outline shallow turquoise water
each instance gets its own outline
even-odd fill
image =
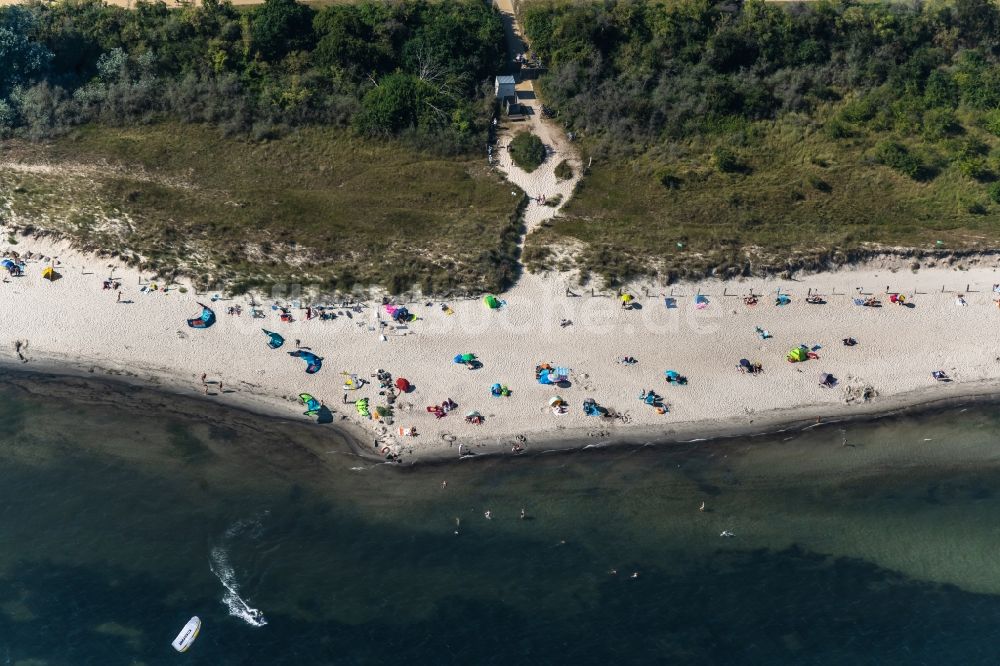
[[[0,391],[0,664],[684,664],[994,663],[1000,624],[1000,463],[1000,422],[992,405],[796,434],[666,448],[624,449],[402,469],[365,463],[345,454],[328,431],[240,417],[181,415],[130,406],[125,392],[111,400],[36,397],[11,387]],[[205,625],[189,653],[175,654],[169,643],[187,619],[197,613]]]

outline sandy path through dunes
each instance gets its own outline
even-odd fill
[[[498,165],[508,179],[522,189],[531,199],[523,215],[527,234],[544,221],[553,217],[570,198],[579,179],[582,166],[566,135],[558,125],[542,117],[541,104],[537,97],[531,80],[523,79],[518,81],[516,88],[519,102],[525,109],[526,120],[509,122],[498,135]],[[548,154],[546,160],[535,171],[528,173],[514,164],[507,147],[514,133],[528,131],[538,136],[546,146]],[[520,27],[516,20],[511,0],[496,0],[496,4],[502,15],[507,41],[509,59],[526,50]],[[560,181],[555,175],[555,167],[563,160],[567,161],[573,172],[572,178]],[[543,197],[549,205],[541,203],[538,197]]]

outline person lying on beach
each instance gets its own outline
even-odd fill
[[[956,300],[956,305],[963,307],[968,306],[968,304],[963,294],[959,294]]]
[[[475,354],[467,353],[465,354],[461,354],[455,357],[455,363],[465,365],[468,370],[475,370],[483,366],[477,358]]]
[[[536,380],[541,378],[543,372],[547,373],[548,371],[553,369],[552,365],[548,363],[543,363],[535,366],[535,374]]]
[[[750,306],[755,306],[758,302],[757,297],[751,294],[743,298],[745,305]]]
[[[649,390],[644,390],[639,397],[645,404],[652,406],[655,408],[663,408],[664,406],[662,399],[656,392],[651,389]]]
[[[392,385],[392,374],[382,369],[378,369],[374,376],[379,383],[379,388],[381,389],[390,388]]]

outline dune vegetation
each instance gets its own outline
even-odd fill
[[[0,179],[7,221],[22,229],[53,231],[75,240],[82,247],[125,255],[133,263],[164,274],[187,273],[203,285],[220,283],[234,291],[292,282],[345,293],[356,286],[378,285],[398,294],[415,286],[427,293],[501,290],[517,277],[518,197],[511,197],[511,188],[480,159],[447,157],[416,149],[397,138],[377,141],[337,129],[306,127],[266,143],[223,136],[212,127],[168,123],[131,128],[90,125],[47,142],[7,141]]]
[[[526,252],[534,269],[551,268],[550,258],[615,283],[638,275],[685,276],[734,275],[837,264],[886,248],[923,251],[995,248],[1000,240],[1000,16],[995,5],[985,0],[920,5],[837,2],[718,5],[702,0],[656,1],[612,0],[599,3],[530,2],[519,11],[532,47],[550,67],[541,81],[543,95],[585,150],[590,167],[564,215],[529,236]],[[571,263],[555,248],[574,247]]]
[[[4,157],[0,172],[7,225],[65,234],[87,248],[111,251],[164,274],[187,272],[204,284],[221,282],[236,290],[279,282],[310,282],[338,292],[372,284],[397,292],[417,287],[426,292],[502,290],[516,275],[518,198],[486,164],[482,150],[494,109],[490,79],[504,64],[504,42],[499,12],[478,0],[410,0],[402,3],[371,0],[315,8],[290,0],[270,0],[250,8],[209,0],[174,9],[158,2],[138,2],[132,9],[84,1],[0,7],[0,135]]]

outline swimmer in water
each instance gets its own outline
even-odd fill
[[[638,572],[634,572],[630,575],[630,579],[636,579],[638,578],[640,574]]]
[[[444,488],[448,487],[447,486],[447,481],[442,481],[441,483],[441,487]]]
[[[490,510],[486,510],[488,511],[485,511],[484,515],[486,519],[491,520],[492,518],[492,513]]]
[[[702,512],[706,511],[706,503],[703,501],[700,506],[698,510]]]
[[[523,508],[521,508],[520,513],[520,519],[522,520],[526,519],[526,510]]]

